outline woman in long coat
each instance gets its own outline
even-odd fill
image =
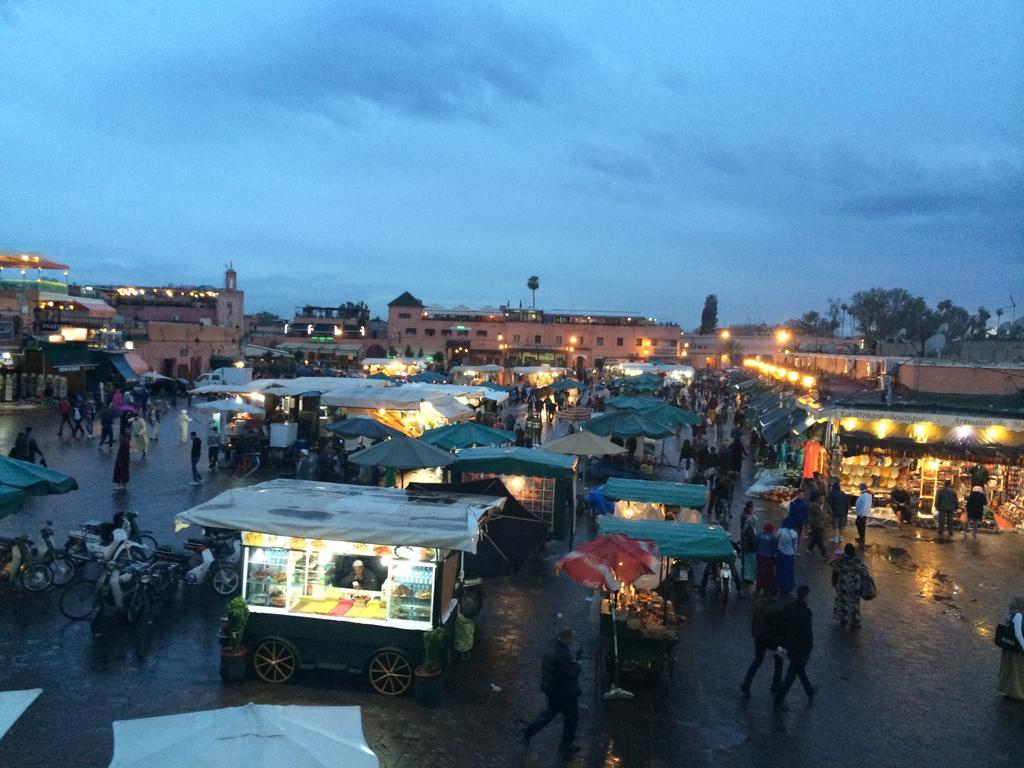
[[[1013,651],[1003,648],[1000,665],[998,689],[1003,696],[1020,701],[1024,701],[1024,650]],[[1024,596],[1017,596],[1011,601],[1005,618],[1013,630],[1019,645],[1024,649]]]
[[[142,458],[146,458],[148,451],[148,443],[149,439],[147,426],[144,418],[138,416],[132,419],[130,430],[131,434],[130,449],[132,453],[142,453]]]
[[[122,439],[119,443],[118,452],[114,463],[113,482],[116,489],[125,489],[129,480],[130,447],[128,441]]]
[[[757,536],[757,573],[755,587],[756,592],[767,591],[775,585],[775,557],[777,546],[777,542],[774,532],[774,526],[769,523],[765,523],[762,534]]]
[[[966,538],[968,526],[972,527],[972,536],[976,537],[977,529],[982,520],[985,507],[987,500],[983,487],[979,486],[974,486],[971,492],[966,499],[965,506],[967,521],[964,527],[964,535]]]
[[[849,623],[852,628],[861,627],[861,616],[860,609],[862,576],[867,572],[867,567],[856,555],[856,549],[852,543],[846,543],[842,557],[833,562],[832,584],[836,591],[833,616],[840,621],[841,626],[845,626]]]

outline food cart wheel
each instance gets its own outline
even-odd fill
[[[256,648],[253,654],[253,667],[258,677],[266,682],[278,684],[288,681],[294,674],[298,666],[296,655],[290,647],[280,640],[269,639],[261,642]]]
[[[412,682],[413,669],[407,659],[397,651],[386,650],[379,652],[373,656],[368,665],[368,677],[373,688],[382,695],[395,696],[404,694],[409,688]]]

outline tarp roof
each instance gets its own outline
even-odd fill
[[[562,479],[574,477],[577,460],[575,456],[558,454],[539,449],[510,446],[508,447],[484,447],[464,449],[458,453],[456,462],[452,467],[453,471],[464,472],[501,474]]]
[[[478,446],[499,445],[513,442],[516,436],[512,433],[473,422],[462,423],[444,426],[426,431],[418,438],[422,441],[446,450],[461,449]]]
[[[706,486],[702,485],[627,479],[615,477],[608,480],[604,488],[604,494],[608,499],[635,501],[679,506],[697,509],[702,509],[706,502]]]
[[[718,526],[660,521],[634,520],[604,515],[597,518],[601,533],[620,533],[636,538],[653,540],[658,546],[660,553],[663,557],[676,557],[690,560],[713,561],[732,561],[736,554],[726,530]]]
[[[43,347],[43,353],[48,363],[58,370],[72,371],[87,368],[95,368],[97,364],[90,349],[82,347],[75,347],[58,344]]]
[[[104,318],[110,318],[116,316],[116,310],[108,304],[100,299],[40,291],[38,295],[38,301],[54,302],[59,304],[72,305],[79,311],[86,311],[91,317]]]
[[[131,351],[128,351],[123,354],[125,359],[136,374],[141,374],[149,371],[149,366],[142,357],[135,352]]]
[[[138,376],[123,354],[117,353],[107,354],[107,358],[119,374],[124,378],[126,382],[133,382],[138,380]]]
[[[480,521],[505,504],[502,498],[437,491],[415,491],[299,480],[277,479],[242,488],[228,490],[208,501],[179,514],[178,524],[226,528],[287,536],[396,546],[406,545],[476,552]]]

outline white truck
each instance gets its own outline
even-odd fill
[[[209,372],[201,374],[195,381],[194,385],[196,388],[207,385],[240,385],[249,383],[252,379],[252,369],[247,367],[243,368],[235,367],[221,367]]]

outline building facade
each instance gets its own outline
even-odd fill
[[[609,359],[676,361],[680,353],[680,330],[677,324],[658,322],[653,318],[637,314],[547,310],[535,308],[489,307],[476,308],[428,306],[406,291],[388,305],[388,345],[399,353],[408,350],[429,356],[440,352],[447,362],[467,364],[497,364],[505,366],[546,364],[580,369],[596,366]]]

